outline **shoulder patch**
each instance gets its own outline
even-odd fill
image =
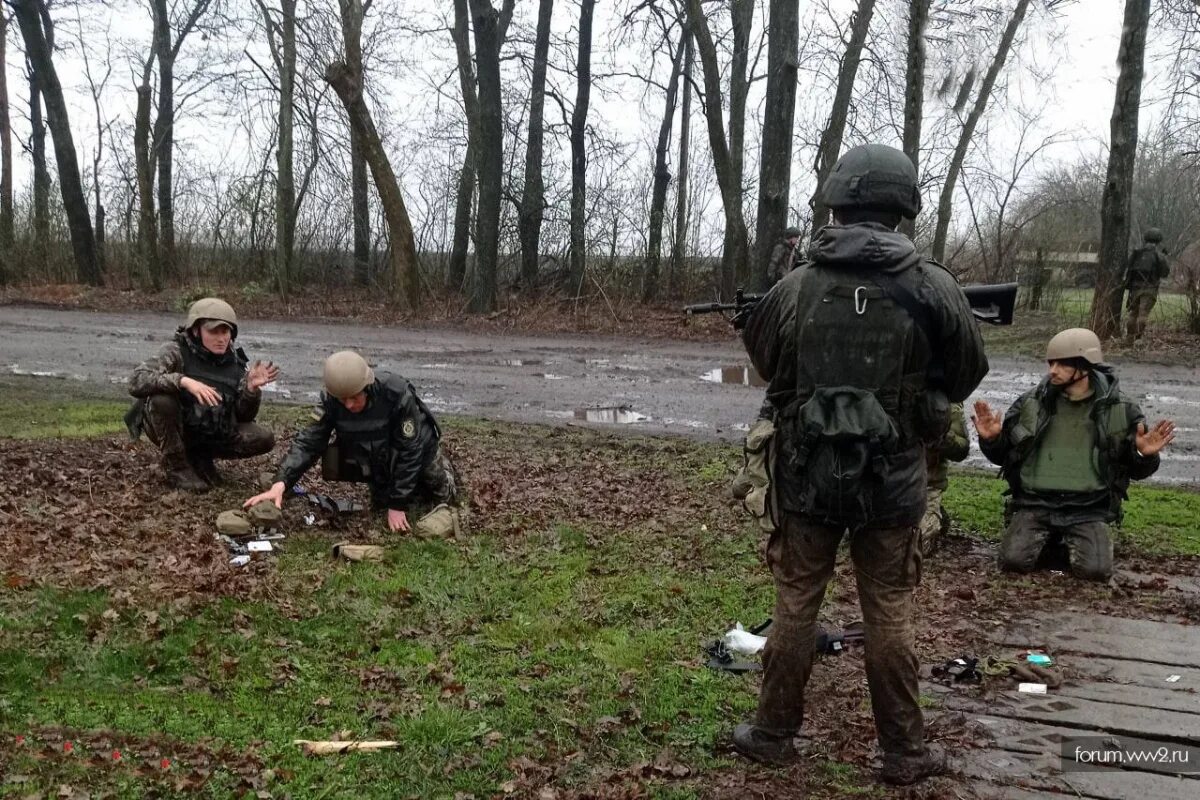
[[[401,431],[402,435],[406,438],[413,438],[416,433],[416,427],[414,421],[411,419],[406,419],[402,422]]]

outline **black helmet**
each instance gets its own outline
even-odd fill
[[[1161,230],[1157,228],[1151,227],[1144,232],[1144,241],[1150,243],[1158,243],[1163,241],[1163,235]]]
[[[915,218],[921,207],[921,200],[916,169],[911,159],[900,150],[886,145],[870,144],[855,147],[847,151],[836,163],[821,189],[821,202],[832,209],[857,209],[900,213],[904,217]]]

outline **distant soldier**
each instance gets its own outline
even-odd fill
[[[789,273],[798,262],[797,255],[797,246],[802,233],[799,228],[790,225],[784,232],[772,249],[769,260],[769,273],[772,283],[776,283]]]
[[[934,552],[941,536],[949,527],[950,520],[942,504],[942,497],[948,486],[948,465],[949,461],[960,462],[967,458],[970,445],[966,430],[964,409],[962,403],[955,403],[950,405],[950,426],[939,444],[929,448],[927,452],[928,482],[927,505],[921,522],[920,539],[920,549],[923,556],[929,556]]]
[[[205,298],[192,303],[184,325],[178,329],[172,341],[163,346],[157,356],[140,364],[131,375],[128,392],[137,399],[124,419],[134,439],[144,431],[161,452],[164,470],[171,485],[189,491],[203,491],[220,481],[213,459],[241,459],[269,452],[275,444],[272,432],[254,422],[260,406],[262,387],[278,378],[279,370],[271,363],[256,362],[250,367],[243,351],[235,346],[239,325],[232,306],[219,298]]]
[[[376,375],[362,356],[352,351],[340,351],[325,360],[323,372],[324,391],[321,397],[318,420],[298,434],[281,464],[270,489],[246,501],[247,507],[267,499],[281,507],[285,491],[294,485],[309,468],[324,457],[328,460],[332,479],[369,483],[374,509],[385,512],[390,531],[408,531],[411,527],[409,517],[443,504],[456,506],[458,499],[457,483],[453,468],[440,447],[440,429],[432,413],[417,395],[414,386],[401,376],[382,372]]]
[[[1160,467],[1160,452],[1175,438],[1175,425],[1166,419],[1149,428],[1139,406],[1120,392],[1117,377],[1103,361],[1100,339],[1091,330],[1078,328],[1061,331],[1050,340],[1046,349],[1047,373],[1038,386],[1021,395],[1002,418],[983,401],[975,402],[974,422],[983,454],[1000,467],[1011,489],[1010,520],[1000,546],[1000,568],[1022,574],[1034,570],[1047,547],[1061,542],[1068,549],[1070,570],[1077,577],[1105,582],[1113,572],[1113,543],[1110,526],[1118,520],[1131,481],[1149,477]]]
[[[1157,302],[1160,282],[1168,276],[1170,268],[1165,254],[1160,247],[1163,237],[1162,232],[1157,228],[1148,228],[1145,232],[1143,246],[1132,252],[1126,270],[1124,288],[1128,291],[1127,308],[1129,316],[1127,324],[1127,337],[1131,343],[1143,335],[1151,312]]]

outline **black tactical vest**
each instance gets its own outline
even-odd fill
[[[218,406],[204,406],[189,392],[182,390],[179,394],[184,428],[192,436],[207,440],[225,441],[232,436],[236,422],[235,410],[240,382],[245,373],[247,360],[243,351],[239,348],[230,354],[221,357],[197,350],[203,346],[187,341],[179,341],[182,364],[181,371],[183,375],[211,386],[222,397]]]

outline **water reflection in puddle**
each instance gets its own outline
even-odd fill
[[[730,366],[713,369],[701,375],[701,380],[712,383],[725,384],[733,384],[757,387],[765,387],[767,383],[758,374],[751,365],[744,366]]]
[[[525,366],[540,365],[544,363],[541,359],[504,359],[499,362],[501,366],[514,367],[520,367]]]
[[[651,417],[634,411],[627,407],[602,407],[598,408],[576,409],[573,418],[589,422],[611,424],[628,424],[651,421]]]

